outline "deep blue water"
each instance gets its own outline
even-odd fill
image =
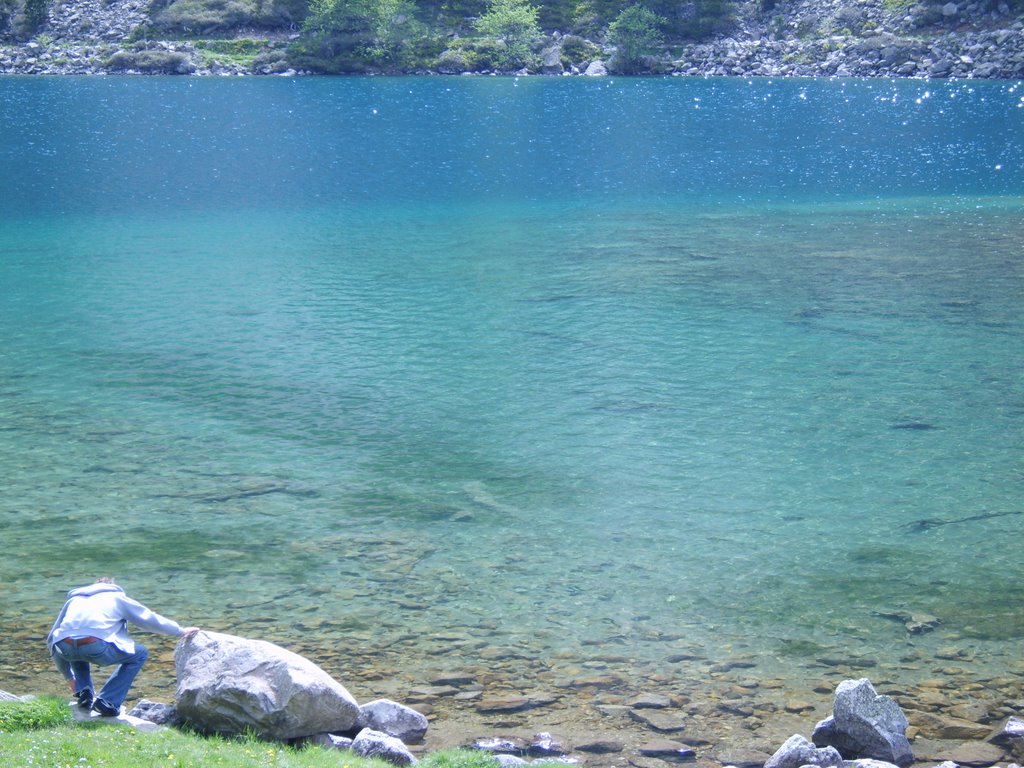
[[[480,664],[486,650],[511,646],[543,683],[607,645],[626,658],[624,674],[647,678],[673,649],[716,661],[755,657],[757,670],[800,689],[820,654],[868,657],[897,683],[935,674],[928,661],[935,647],[960,644],[967,673],[981,678],[1015,659],[1021,636],[1021,525],[1024,329],[1024,87],[1017,83],[480,78],[330,79],[5,78],[0,80],[0,522],[4,545],[0,628],[44,630],[66,587],[108,570],[155,607],[194,623],[334,653],[338,632],[353,646],[401,648],[378,662],[412,684],[439,667]],[[899,610],[935,614],[944,629],[912,639],[920,663],[908,666],[905,628],[880,614]],[[431,639],[448,635],[444,664]],[[32,672],[50,681],[42,654]]]

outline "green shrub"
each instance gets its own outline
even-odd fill
[[[260,29],[274,29],[287,27],[300,22],[305,18],[307,5],[303,0],[174,0],[164,9],[154,15],[153,24],[159,30],[174,31],[191,35],[221,33],[243,27],[252,27]]]
[[[641,62],[643,56],[652,52],[662,42],[662,34],[660,28],[666,20],[641,5],[634,5],[622,11],[609,27],[608,34],[609,43],[616,47],[616,52],[612,62],[614,70],[627,74],[632,74],[641,71]]]
[[[326,72],[358,72],[376,70],[386,71],[407,66],[420,56],[425,33],[414,16],[415,8],[410,0],[313,0],[303,28],[303,38],[291,49],[291,56],[300,66]]]
[[[448,48],[439,55],[434,65],[435,69],[443,74],[458,74],[474,70],[470,62],[470,57],[467,51],[452,48]]]
[[[476,28],[484,36],[504,43],[504,51],[500,54],[498,64],[503,69],[513,69],[528,65],[531,61],[532,45],[541,35],[538,19],[539,10],[527,0],[491,0],[488,10],[476,22]]]
[[[182,52],[157,49],[142,49],[140,50],[124,50],[116,52],[107,61],[107,66],[112,69],[125,71],[130,70],[151,74],[189,74],[195,70],[195,66],[188,55]]]
[[[72,718],[70,708],[66,700],[53,697],[42,697],[26,701],[0,701],[0,732],[20,731],[53,727],[71,722]]]
[[[24,0],[24,4],[22,10],[22,33],[26,35],[30,35],[43,26],[48,19],[49,4],[48,0]]]

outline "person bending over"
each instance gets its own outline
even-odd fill
[[[156,613],[130,597],[107,576],[90,585],[72,589],[47,638],[47,643],[57,668],[68,681],[80,707],[109,717],[119,715],[132,683],[148,657],[148,651],[145,646],[132,640],[127,631],[128,622],[155,633],[178,637],[189,637],[200,630],[196,627],[182,627],[176,622]],[[90,664],[118,666],[98,694],[94,695]]]

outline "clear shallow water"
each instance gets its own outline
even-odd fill
[[[567,712],[650,688],[715,690],[711,664],[753,663],[744,673],[800,693],[869,663],[873,679],[904,688],[949,670],[952,646],[960,680],[988,681],[1020,660],[1022,569],[1016,542],[1022,523],[1024,152],[1024,87],[1011,83],[490,79],[344,80],[13,79],[0,80],[0,528],[4,543],[0,631],[40,640],[67,587],[107,571],[160,611],[206,627],[279,641],[319,659],[364,698],[404,694],[444,670],[470,668],[490,693],[560,690]],[[0,655],[0,679],[39,690],[55,684],[41,645],[37,657]],[[939,630],[909,637],[900,623],[875,615],[897,609],[937,615]],[[600,690],[571,683],[598,670],[622,678]],[[155,665],[140,685],[163,691],[170,671]],[[473,705],[450,705],[443,716],[473,718]],[[708,719],[709,736],[720,739],[729,724]]]

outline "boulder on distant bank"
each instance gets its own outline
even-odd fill
[[[301,656],[268,642],[203,631],[181,641],[175,649],[175,661],[178,683],[176,694],[177,709],[185,721],[206,732],[237,734],[249,730],[266,739],[289,739],[329,732],[344,732],[353,728],[359,715],[359,705],[346,689],[315,664]]]
[[[559,75],[563,73],[564,67],[561,60],[562,56],[562,52],[560,46],[553,46],[544,50],[541,54],[541,73],[549,75]]]
[[[366,728],[358,733],[351,746],[352,751],[359,756],[369,758],[377,758],[399,766],[405,766],[418,762],[401,740],[370,728]]]
[[[903,766],[913,763],[913,753],[905,733],[909,723],[899,706],[891,697],[879,695],[867,678],[843,681],[836,689],[832,715],[817,724],[812,737],[814,744],[820,747],[834,746],[846,759],[868,758]]]
[[[369,728],[399,739],[406,743],[415,743],[423,739],[428,727],[428,721],[426,717],[412,708],[387,699],[379,699],[360,706],[357,728]]]
[[[605,63],[600,60],[595,60],[588,65],[584,74],[587,76],[607,76],[608,72]]]
[[[835,748],[828,746],[819,748],[804,737],[798,734],[790,737],[771,757],[764,765],[764,768],[802,768],[802,766],[817,766],[821,768],[834,768],[843,764],[843,758]]]

